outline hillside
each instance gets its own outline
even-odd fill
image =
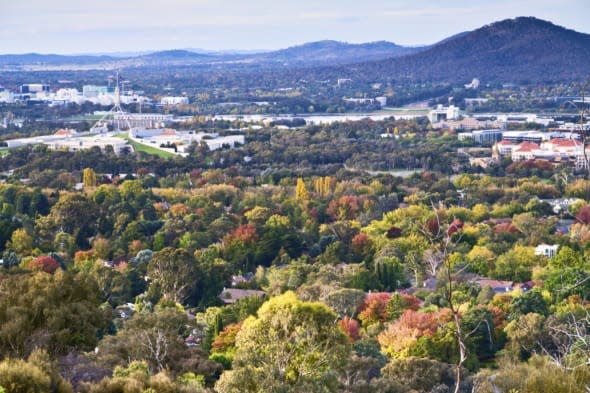
[[[395,59],[358,64],[342,70],[360,77],[367,76],[374,78],[397,78],[439,81],[467,81],[475,77],[485,80],[512,82],[525,81],[550,81],[573,80],[585,78],[590,72],[590,35],[577,32],[531,17],[521,17],[494,23],[464,34],[460,34],[433,46],[419,53]]]
[[[291,47],[281,50],[264,53],[257,56],[251,56],[255,60],[266,62],[283,62],[289,64],[324,64],[331,63],[336,64],[353,63],[358,62],[358,59],[373,60],[381,60],[389,58],[397,57],[420,51],[424,47],[408,47],[402,46],[386,41],[381,41],[358,44],[353,44],[330,40],[324,40]]]
[[[54,66],[59,65],[80,65],[94,64],[101,66],[108,62],[115,67],[162,66],[189,65],[214,63],[219,64],[227,63],[230,65],[236,62],[252,64],[264,64],[286,66],[341,65],[358,62],[358,58],[370,61],[391,58],[417,52],[424,47],[406,47],[385,41],[357,44],[351,44],[337,41],[325,40],[274,51],[255,53],[213,52],[207,53],[188,50],[166,50],[133,56],[119,57],[85,55],[79,56],[31,54],[15,55],[0,55],[0,64],[21,65],[36,65],[45,64]]]
[[[52,65],[69,64],[85,64],[112,61],[117,59],[113,57],[104,55],[95,56],[97,55],[66,55],[50,54],[28,53],[26,54],[8,54],[0,55],[0,64],[12,64],[16,65],[35,64],[48,64]]]

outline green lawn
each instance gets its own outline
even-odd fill
[[[0,157],[3,157],[9,154],[9,150],[6,148],[1,148],[0,151]]]
[[[127,140],[131,146],[135,149],[133,150],[143,152],[147,154],[155,155],[164,158],[170,158],[176,156],[172,153],[168,152],[143,144],[142,144],[130,139],[127,134],[118,134],[117,137]]]

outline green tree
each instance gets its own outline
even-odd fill
[[[0,353],[12,356],[25,356],[37,348],[43,348],[53,355],[66,353],[72,349],[91,350],[96,346],[98,336],[106,326],[105,314],[100,308],[101,300],[96,282],[84,274],[75,274],[58,270],[53,276],[43,272],[18,276],[8,275],[0,279],[0,292],[11,294],[10,296],[0,296]]]
[[[26,230],[21,228],[16,230],[12,234],[11,239],[7,245],[9,249],[14,251],[18,254],[22,256],[26,256],[30,254],[32,250],[34,240],[32,236],[28,234]]]
[[[259,309],[257,318],[251,317],[246,320],[236,338],[236,352],[232,370],[225,371],[215,386],[219,393],[247,392],[335,392],[338,384],[336,371],[345,364],[350,350],[347,337],[336,325],[336,315],[321,303],[300,302],[291,291],[283,295],[270,300]]]
[[[185,340],[195,326],[185,313],[175,308],[158,308],[153,312],[141,312],[133,315],[114,336],[108,336],[100,342],[97,356],[99,363],[111,368],[128,365],[130,361],[141,361],[146,362],[149,372],[156,372],[167,370],[179,375],[185,372],[191,371],[203,375],[210,376],[219,370],[219,366],[207,360],[205,354],[197,348],[191,348],[186,345]]]
[[[156,289],[160,291],[164,297],[174,302],[182,303],[188,298],[191,292],[197,285],[197,281],[199,277],[197,265],[192,256],[185,249],[175,249],[168,247],[155,253],[149,263],[147,272],[150,282],[150,286],[156,286]]]
[[[50,364],[49,360],[41,358],[44,355],[37,355],[34,353],[28,361],[20,359],[6,359],[0,362],[0,387],[3,387],[0,392],[13,393],[70,393],[73,391],[71,386],[60,377],[55,370],[54,366]],[[52,367],[47,370],[47,366]]]
[[[519,282],[526,281],[531,279],[531,272],[533,267],[542,263],[543,259],[537,256],[533,247],[528,247],[519,245],[515,245],[512,249],[501,255],[497,259],[494,275],[496,278],[510,280]]]

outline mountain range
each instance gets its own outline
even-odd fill
[[[590,74],[590,35],[573,31],[533,17],[519,17],[498,22],[450,38],[415,54],[398,58],[364,63],[346,68],[347,72],[367,74],[375,76],[387,74],[416,80],[443,81],[471,80],[474,76],[486,80],[509,81],[546,81],[585,80]]]
[[[68,56],[31,54],[15,55],[0,55],[0,67],[20,69],[46,69],[79,65],[101,68],[115,68],[161,66],[198,66],[232,67],[253,65],[257,67],[275,67],[279,69],[315,73],[330,77],[347,77],[360,80],[406,79],[421,81],[467,81],[474,77],[485,80],[506,81],[558,81],[586,79],[590,71],[590,35],[578,32],[532,17],[520,17],[496,22],[468,32],[462,32],[432,45],[417,47],[402,46],[386,41],[356,44],[328,40],[309,43],[275,51],[253,53],[223,52],[209,52],[190,50],[170,50],[124,57],[104,55],[99,56],[85,55]]]

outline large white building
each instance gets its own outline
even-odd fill
[[[517,142],[504,139],[494,145],[494,152],[500,157],[509,156],[513,161],[530,160],[544,160],[559,163],[573,163],[576,168],[585,168],[587,165],[582,142],[576,139],[552,138],[554,139],[544,140],[540,143],[532,142],[528,140],[520,142]],[[590,151],[586,148],[587,155],[590,155]]]
[[[89,149],[93,147],[99,147],[103,152],[109,146],[111,146],[116,154],[120,154],[126,150],[132,151],[132,148],[125,139],[114,137],[104,136],[85,137],[78,137],[58,139],[43,143],[53,150],[60,150],[77,151]]]
[[[129,134],[130,137],[140,143],[173,152],[182,155],[186,155],[189,147],[194,143],[206,143],[210,150],[216,150],[227,146],[232,148],[245,143],[245,135],[239,135],[220,136],[216,133],[208,133],[189,131],[179,131],[169,128],[164,129],[132,129]]]
[[[174,106],[175,105],[186,104],[190,103],[188,97],[178,96],[165,96],[167,97],[162,97],[160,100],[160,104],[163,105],[170,105]]]
[[[432,124],[447,120],[455,120],[459,118],[459,108],[452,105],[445,107],[441,105],[436,106],[438,107],[429,112],[428,117],[429,120]]]
[[[59,129],[55,134],[26,138],[13,139],[6,141],[8,148],[14,148],[29,145],[46,145],[49,149],[56,150],[78,151],[94,147],[98,147],[104,151],[107,146],[112,146],[116,154],[119,154],[126,149],[132,150],[132,146],[128,144],[127,140],[106,135],[88,136],[80,136],[75,130],[69,129]]]
[[[123,114],[116,114],[113,116],[112,125],[126,125],[127,120],[132,127],[152,129],[153,128],[161,128],[172,122],[174,116],[165,114],[155,113],[127,113]]]

